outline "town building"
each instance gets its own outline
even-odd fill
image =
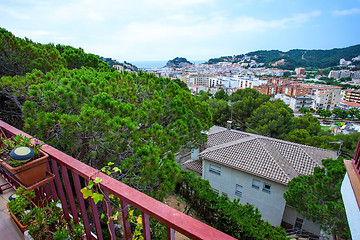
[[[192,170],[201,174],[202,178],[208,180],[213,190],[220,195],[228,196],[232,200],[240,198],[240,204],[252,204],[260,210],[263,218],[268,221],[274,226],[284,225],[289,226],[296,226],[308,232],[318,235],[320,234],[320,226],[304,218],[291,207],[286,204],[283,195],[287,188],[287,185],[292,178],[302,175],[312,174],[315,167],[322,167],[321,160],[327,158],[337,158],[337,152],[294,143],[249,133],[216,126],[213,126],[208,133],[208,140],[206,145],[198,155],[198,160],[195,155],[188,161],[183,164],[188,170]]]
[[[295,68],[295,71],[297,75],[304,75],[305,73],[305,68]]]
[[[344,101],[340,101],[339,107],[343,110],[347,111],[352,108],[356,108],[360,110],[360,103],[354,102]]]
[[[124,69],[125,68],[121,65],[113,65],[113,67],[114,67],[116,71],[123,71]]]
[[[339,106],[342,96],[341,91],[341,87],[329,85],[317,84],[309,83],[307,84],[302,84],[301,86],[307,89],[307,91],[306,89],[307,95],[313,96],[314,100],[314,102],[312,108],[316,109],[322,109],[331,110],[331,111],[335,108]]]
[[[344,100],[345,101],[351,102],[355,102],[360,103],[360,91],[359,89],[355,90],[357,89],[348,89],[344,91],[343,101]]]
[[[306,95],[302,95],[304,96],[294,96],[290,97],[289,106],[293,111],[299,111],[301,107],[302,108],[311,109],[314,103],[314,99],[313,97]]]

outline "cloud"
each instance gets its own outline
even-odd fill
[[[360,14],[360,8],[351,8],[353,9],[341,10],[334,10],[332,13],[333,16],[343,16],[356,14]]]
[[[208,55],[216,51],[220,52],[223,47],[235,39],[239,39],[257,37],[264,33],[271,33],[278,30],[297,28],[312,18],[320,15],[321,11],[314,11],[312,12],[294,15],[290,17],[268,20],[248,16],[244,16],[232,18],[225,14],[213,12],[206,17],[201,17],[183,14],[169,16],[164,20],[160,18],[152,21],[135,21],[115,30],[109,42],[116,42],[117,47],[112,47],[113,51],[119,51],[120,56],[143,55],[156,56],[156,51],[164,53],[167,52],[173,56],[177,56],[173,52],[178,52],[188,56],[192,53],[196,52],[196,54],[203,53]],[[104,48],[103,51],[109,51]]]

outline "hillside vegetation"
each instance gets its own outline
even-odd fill
[[[269,66],[279,60],[285,59],[285,64],[277,67],[285,69],[293,69],[296,67],[307,67],[322,68],[331,67],[339,65],[339,60],[343,58],[347,60],[351,60],[353,58],[360,55],[360,44],[344,48],[336,48],[329,50],[315,50],[295,49],[284,52],[277,50],[262,50],[250,52],[245,55],[249,56],[258,63],[263,63]],[[235,56],[228,56],[217,58],[210,59],[208,62],[210,64],[214,64],[218,62],[240,62],[244,55],[239,55]]]

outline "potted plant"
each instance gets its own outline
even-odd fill
[[[13,197],[7,204],[7,206],[10,215],[13,220],[23,233],[25,231],[30,223],[35,220],[34,216],[32,213],[32,209],[36,207],[36,206],[32,201],[32,199],[36,197],[34,191],[26,191],[23,187],[19,187]]]
[[[35,219],[28,227],[28,230],[24,233],[25,239],[34,240],[32,239],[41,240],[64,240],[62,239],[75,240],[82,239],[84,234],[84,227],[80,224],[74,224],[72,218],[69,223],[67,220],[66,222],[60,201],[56,202],[53,201],[48,204],[44,206],[38,206],[32,209],[31,212]]]
[[[40,150],[43,143],[39,141],[31,141],[31,139],[21,135],[15,135],[17,136],[8,139],[0,135],[0,165],[12,176],[16,178],[26,187],[31,186],[45,179],[46,177],[46,164],[48,156],[46,153]]]

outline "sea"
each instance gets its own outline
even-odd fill
[[[131,61],[133,62],[128,62],[130,63],[138,67],[138,68],[145,69],[156,69],[164,67],[168,61]],[[205,62],[208,60],[188,60],[192,63],[193,63],[197,65]]]

